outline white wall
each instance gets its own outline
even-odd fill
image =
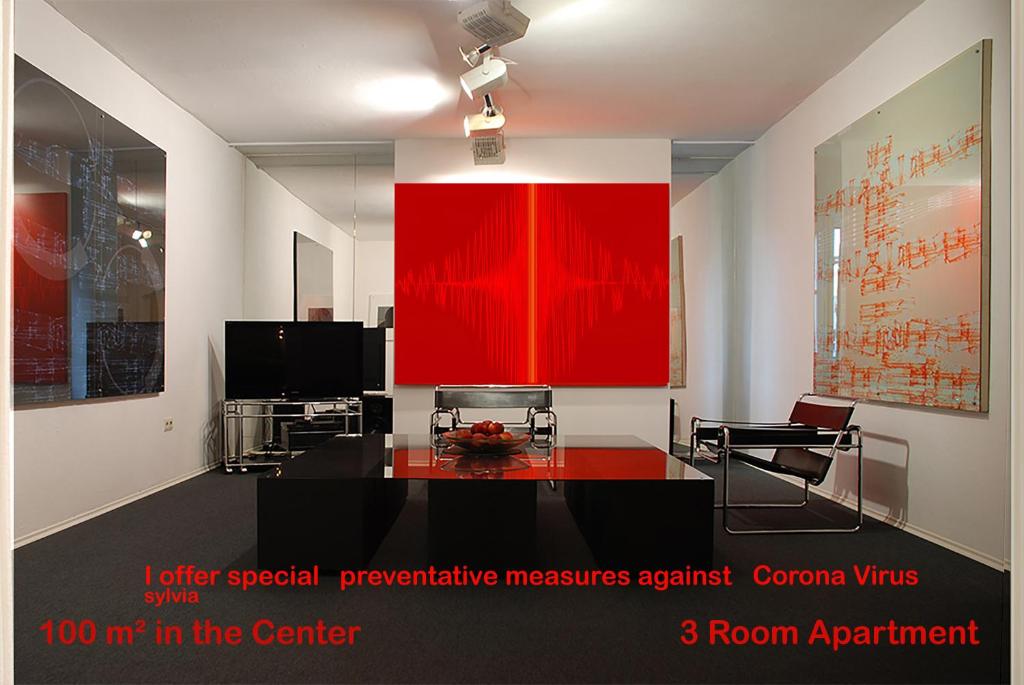
[[[297,233],[295,245],[295,271],[294,286],[296,293],[296,307],[299,320],[305,320],[308,316],[308,308],[334,307],[334,263],[333,252],[318,243]]]
[[[355,318],[363,321],[365,325],[376,325],[376,319],[369,316],[369,301],[371,295],[394,295],[394,240],[355,240]],[[394,394],[394,340],[390,330],[386,341],[385,358],[385,393]],[[393,219],[390,228],[379,227],[389,233],[393,234]]]
[[[248,319],[291,320],[293,315],[294,284],[293,279],[293,232],[297,231],[332,250],[334,267],[333,279],[335,320],[351,320],[353,316],[353,238],[299,200],[279,183],[251,162],[245,161],[244,300],[244,317]]]
[[[491,182],[669,182],[671,177],[671,152],[669,139],[509,139],[506,164],[499,166],[474,166],[471,152],[465,138],[455,139],[397,140],[395,148],[395,182],[441,183],[450,182],[486,183]],[[665,449],[668,441],[668,391],[667,387],[571,388],[560,387],[555,389],[555,409],[558,415],[560,432],[566,434],[631,433]],[[423,432],[427,427],[433,402],[432,388],[425,386],[395,386],[395,432]]]
[[[219,395],[222,391],[223,320],[242,315],[243,157],[41,0],[18,0],[16,5],[15,52],[167,151],[166,237],[166,391],[155,396],[19,410],[15,412],[15,534],[23,539],[161,484],[198,472],[213,458],[211,440]],[[174,431],[163,432],[164,417],[174,417]]]
[[[1012,241],[1011,270],[1012,333],[1011,380],[1013,413],[1011,419],[1011,552],[1012,569],[1024,569],[1024,246],[1019,238],[1024,234],[1024,0],[1014,0],[1012,8],[1012,131],[1012,202],[1011,233],[1018,238]],[[1011,573],[1011,644],[1011,683],[1024,682],[1024,573]]]
[[[394,295],[394,240],[355,240],[355,318],[361,320],[366,324],[376,325],[376,318],[371,322],[369,318],[369,295]]]
[[[683,239],[686,354],[687,366],[685,387],[670,389],[670,396],[677,400],[676,441],[685,443],[688,438],[690,417],[720,418],[726,415],[724,385],[723,380],[730,371],[726,364],[726,346],[725,309],[732,272],[731,243],[731,208],[732,174],[728,169],[704,183],[703,192],[690,193],[674,205],[671,212],[671,232],[673,237],[681,235]]]
[[[996,566],[1008,557],[1007,536],[1009,425],[1009,63],[1009,0],[927,0],[773,127],[714,180],[704,184],[680,204],[674,217],[684,231],[715,224],[732,234],[734,279],[726,291],[734,316],[724,323],[733,347],[727,348],[726,410],[735,418],[783,419],[797,396],[812,388],[813,302],[813,147],[984,37],[994,39],[992,114],[992,252],[990,412],[986,415],[861,403],[854,418],[866,431],[865,495],[872,509],[911,529]],[[852,465],[840,463],[823,487],[837,496],[851,494],[855,484]]]

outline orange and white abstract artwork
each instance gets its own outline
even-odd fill
[[[819,394],[977,412],[988,411],[988,187],[989,165],[988,117],[990,41],[982,41],[898,94],[815,149],[815,222],[816,262],[814,384]]]

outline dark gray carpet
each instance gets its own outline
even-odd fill
[[[252,567],[255,563],[255,476],[212,472],[20,549],[15,553],[15,676],[20,683],[264,683],[445,682],[991,683],[1008,681],[1008,576],[870,519],[861,532],[853,535],[730,536],[716,532],[715,565],[731,564],[739,581],[733,588],[680,588],[658,593],[648,588],[498,589],[397,588],[338,591],[332,577],[315,589],[239,590],[224,588],[202,590],[200,604],[154,608],[143,603],[145,564],[166,568],[186,562],[207,568]],[[356,647],[271,647],[157,646],[143,636],[135,646],[47,646],[38,627],[48,619],[91,619],[101,626],[144,620],[188,625],[198,617],[246,627],[263,616],[281,623],[359,623],[363,628]],[[980,625],[980,647],[850,647],[835,654],[824,646],[681,646],[678,627],[682,619],[793,624],[805,631],[819,617],[836,624],[881,623],[961,624],[973,618]],[[841,568],[849,571],[854,563],[917,569],[922,583],[910,588],[755,588],[750,571],[761,562],[780,568]],[[589,567],[594,564],[560,497],[541,484],[539,555],[548,567]],[[373,561],[375,567],[417,567],[426,562],[425,487],[414,483],[405,509]],[[771,497],[797,496],[796,489],[744,466],[735,479],[738,498],[757,491]],[[808,513],[820,520],[849,521],[849,511],[816,499]],[[793,520],[793,514],[757,513],[758,522]]]

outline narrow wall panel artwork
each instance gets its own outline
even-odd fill
[[[396,351],[396,384],[542,383],[556,385],[665,385],[668,380],[668,184],[396,184]]]
[[[686,386],[686,333],[684,267],[683,242],[682,236],[677,236],[671,241],[670,254],[670,301],[669,320],[670,342],[670,387],[677,388],[682,388]]]
[[[816,265],[814,382],[817,393],[975,412],[988,411],[989,167],[989,97],[991,42],[986,40],[970,48],[815,148],[815,219]]]

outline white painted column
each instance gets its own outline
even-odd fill
[[[0,462],[0,683],[6,685],[13,682],[13,423],[11,375],[12,317],[11,273],[13,249],[13,178],[12,120],[13,104],[13,0],[0,0],[0,361]]]
[[[1024,683],[1024,223],[1024,101],[1024,0],[1013,0],[1011,10],[1011,131],[1012,150],[1011,171],[1011,364],[1011,449],[1010,462],[1011,484],[1011,556],[1011,683]]]

